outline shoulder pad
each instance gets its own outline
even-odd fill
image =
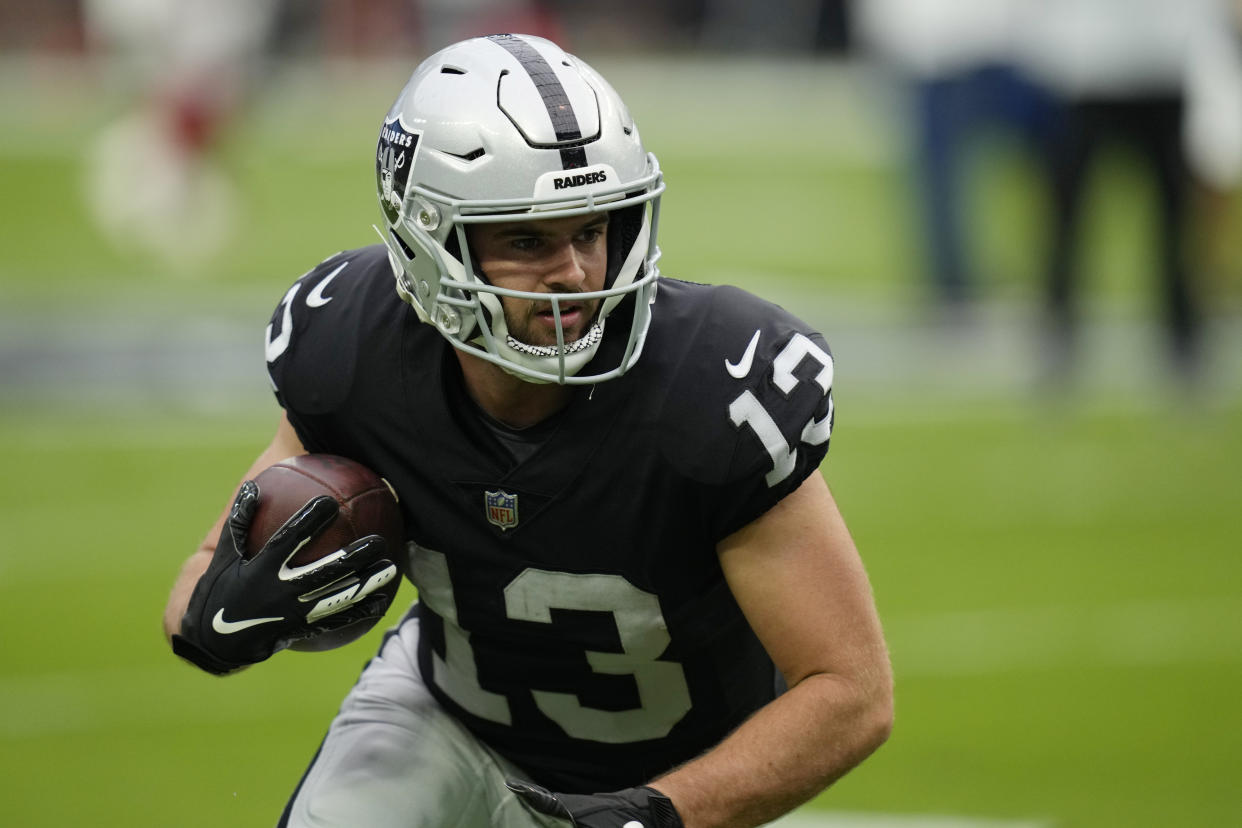
[[[272,386],[282,406],[307,414],[323,414],[337,409],[349,391],[363,339],[385,316],[405,307],[395,292],[392,271],[382,244],[340,253],[328,258],[293,283],[276,308],[266,329],[266,359]]]
[[[817,468],[827,450],[833,419],[833,358],[823,337],[787,311],[737,288],[692,286],[688,293],[699,295],[688,301],[663,295],[659,299],[672,298],[678,307],[675,330],[661,327],[662,340],[647,347],[667,348],[681,360],[672,373],[662,419],[665,453],[686,475],[717,487],[756,479],[782,496]]]

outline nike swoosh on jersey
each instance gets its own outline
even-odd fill
[[[266,617],[229,621],[224,618],[224,610],[220,608],[212,620],[212,628],[218,633],[225,635],[237,633],[256,626],[283,620],[283,617]]]
[[[308,307],[322,307],[332,300],[332,297],[324,297],[323,292],[330,282],[344,269],[348,266],[349,262],[347,260],[318,282],[305,301]]]
[[[289,562],[306,544],[310,542],[311,538],[307,538],[302,540],[282,563],[277,575],[280,580],[285,581],[293,580],[318,569],[346,555],[345,549],[339,549],[330,555],[300,566],[290,567]]]
[[[725,366],[728,373],[734,378],[741,379],[745,377],[750,373],[753,361],[761,334],[761,330],[757,329],[751,339],[741,359],[736,363],[730,362],[727,358],[725,361]]]

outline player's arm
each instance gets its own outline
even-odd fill
[[[805,802],[857,765],[887,739],[892,721],[892,674],[868,579],[848,530],[821,475],[813,472],[803,484],[757,520],[723,540],[717,547],[722,567],[739,606],[787,682],[789,690],[757,713],[714,749],[650,784],[671,799],[687,828],[710,826],[752,826],[765,823]]]
[[[887,738],[892,722],[892,681],[888,657],[866,575],[848,531],[821,475],[815,473],[764,515],[723,540],[717,547],[723,570],[740,607],[787,682],[790,690],[756,713],[715,748],[645,786],[604,794],[580,795],[554,793],[528,783],[511,780],[508,786],[535,811],[569,819],[582,828],[612,828],[631,823],[653,828],[753,827],[769,822],[816,795],[864,759]]]
[[[170,640],[181,628],[181,622],[195,587],[211,562],[211,556],[215,554],[216,546],[237,494],[236,488],[226,507],[195,551],[185,562],[169,596],[168,603],[164,608],[164,636]],[[241,480],[250,480],[269,466],[295,454],[307,454],[298,436],[282,410],[281,418],[272,441],[255,460]]]
[[[199,580],[210,564],[223,528],[232,510],[237,490],[229,499],[229,505],[220,515],[198,548],[185,562],[173,587],[164,612],[163,623],[165,636],[171,641],[172,636],[178,633],[192,593]],[[288,457],[307,453],[283,410],[276,432],[271,442],[249,468],[242,481],[253,479],[259,472]]]

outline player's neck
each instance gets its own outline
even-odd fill
[[[472,400],[490,417],[513,428],[526,428],[544,420],[564,408],[572,397],[572,388],[554,384],[538,384],[525,381],[504,371],[499,366],[458,350],[456,354],[460,363],[465,389]]]

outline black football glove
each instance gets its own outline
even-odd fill
[[[510,778],[505,784],[525,805],[536,812],[565,819],[578,828],[683,828],[683,823],[671,801],[658,791],[646,786],[626,789],[614,792],[588,795],[553,793],[542,787]]]
[[[389,597],[375,591],[398,575],[395,565],[385,555],[385,542],[378,534],[364,537],[315,563],[290,567],[289,560],[301,545],[327,527],[338,514],[339,504],[326,494],[312,499],[288,520],[250,560],[244,559],[248,531],[259,501],[259,488],[254,481],[245,481],[236,496],[209,565],[192,592],[179,632],[171,637],[174,653],[208,672],[222,675],[265,659],[295,642],[366,619],[380,619],[388,609]]]

